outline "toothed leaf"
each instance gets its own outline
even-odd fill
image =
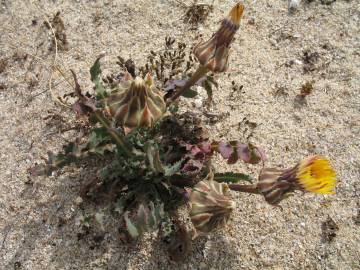
[[[100,76],[102,71],[101,72],[100,61],[101,57],[99,57],[99,59],[98,57],[91,68],[90,67],[91,81],[95,84],[95,88],[96,94],[97,99],[102,99],[106,97],[107,95],[106,91],[103,85],[102,84]]]
[[[195,91],[190,89],[187,89],[183,94],[182,92],[182,96],[186,98],[193,98],[199,94]]]
[[[133,239],[137,239],[138,238],[140,234],[137,228],[131,221],[128,216],[129,212],[126,212],[124,215],[124,217],[126,225],[127,230],[129,234]]]
[[[181,167],[183,160],[181,160],[171,165],[168,165],[164,167],[164,175],[167,176],[171,176],[177,173],[181,168]]]
[[[218,182],[231,183],[236,183],[240,181],[246,181],[252,183],[252,179],[249,175],[241,173],[225,172],[227,173],[215,173],[214,178],[214,180]]]

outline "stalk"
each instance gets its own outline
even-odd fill
[[[243,192],[248,193],[256,194],[260,194],[259,189],[258,191],[257,185],[253,184],[252,185],[234,184],[228,184],[228,186],[231,190]]]
[[[98,109],[97,109],[94,101],[86,97],[81,93],[81,89],[79,84],[77,80],[77,77],[74,71],[70,69],[71,72],[73,76],[75,84],[75,93],[78,97],[81,102],[92,112],[93,112],[95,116],[102,125],[104,127],[108,130],[109,133],[115,141],[118,146],[121,147],[127,156],[133,156],[133,154],[126,144],[122,136],[115,131],[115,130],[111,128],[107,120]]]
[[[115,131],[111,128],[107,121],[99,111],[95,111],[94,113],[97,119],[98,119],[102,126],[106,128],[115,141],[117,145],[121,147],[127,156],[132,156],[133,154],[126,144],[122,136],[120,135]]]
[[[208,72],[209,70],[206,66],[200,65],[193,75],[186,81],[185,85],[178,90],[170,100],[169,99],[168,105],[173,102],[179,97],[187,90],[192,86]]]

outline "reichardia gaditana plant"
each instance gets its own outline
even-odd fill
[[[239,161],[252,164],[265,163],[266,157],[262,149],[248,142],[230,141],[211,141],[199,119],[190,112],[179,114],[177,110],[179,96],[194,97],[197,93],[192,87],[199,84],[205,87],[209,96],[213,95],[212,86],[219,87],[211,74],[226,72],[229,62],[230,46],[239,27],[244,8],[243,4],[237,3],[222,22],[220,27],[209,40],[201,42],[194,47],[188,61],[183,60],[186,55],[186,44],[179,44],[177,51],[171,48],[174,41],[166,38],[167,48],[164,54],[151,53],[148,64],[139,71],[132,65],[130,74],[127,68],[117,76],[102,77],[100,56],[90,69],[91,80],[94,84],[94,94],[84,93],[74,71],[72,72],[75,83],[75,94],[77,98],[73,108],[77,115],[86,119],[88,128],[77,138],[63,147],[63,151],[57,154],[49,153],[45,164],[39,164],[29,169],[32,175],[49,175],[54,171],[73,163],[101,157],[95,176],[83,181],[80,193],[83,198],[96,198],[107,192],[111,194],[109,203],[113,205],[120,215],[119,224],[128,241],[136,241],[144,232],[160,230],[172,259],[180,260],[186,257],[192,239],[222,228],[227,224],[233,211],[237,206],[230,194],[235,191],[262,195],[269,204],[277,205],[291,193],[297,190],[326,194],[332,194],[336,183],[335,173],[326,157],[314,156],[306,158],[289,170],[262,168],[257,183],[252,183],[252,178],[248,174],[231,172],[218,173],[211,163],[212,157],[218,153],[231,165]],[[185,204],[189,205],[193,229],[189,231],[179,219],[177,211],[178,207]],[[192,56],[200,62],[196,68]]]

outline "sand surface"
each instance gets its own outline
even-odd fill
[[[0,161],[0,269],[226,269],[360,269],[360,43],[360,2],[356,0],[338,0],[327,6],[319,0],[301,3],[298,10],[292,15],[287,14],[287,1],[245,0],[246,11],[232,48],[229,73],[216,75],[220,88],[214,92],[214,104],[209,111],[226,116],[216,123],[207,125],[213,138],[237,139],[245,141],[249,134],[252,142],[264,148],[268,157],[267,166],[291,167],[302,158],[315,153],[327,156],[337,171],[339,182],[336,195],[318,196],[311,194],[297,194],[282,203],[283,209],[268,206],[260,196],[232,193],[238,206],[227,229],[196,241],[186,261],[180,264],[170,264],[154,234],[148,234],[136,247],[128,247],[121,243],[113,226],[94,226],[89,233],[84,235],[79,224],[84,216],[101,211],[94,205],[79,205],[78,195],[80,183],[86,176],[85,171],[73,167],[67,168],[51,177],[29,179],[27,169],[49,150],[56,151],[76,134],[74,116],[70,109],[55,102],[53,97],[72,92],[71,87],[53,67],[59,67],[71,83],[69,69],[75,69],[84,88],[91,88],[88,71],[95,58],[102,52],[106,53],[103,63],[104,74],[116,70],[116,56],[133,59],[137,65],[143,65],[150,50],[159,51],[164,47],[165,36],[170,36],[191,46],[199,41],[200,32],[207,39],[217,28],[219,22],[236,1],[206,0],[200,2],[215,6],[205,22],[194,29],[182,20],[187,8],[173,0],[137,0],[129,1],[65,0],[39,1],[1,0],[0,6]],[[52,44],[52,32],[44,26],[45,17],[49,20],[59,11],[64,24],[67,43],[60,46],[57,55]],[[231,167],[222,160],[216,159],[218,171],[234,170],[252,173],[256,179],[261,166],[237,164]],[[302,85],[309,81],[314,81],[314,91],[306,98],[307,104],[298,105],[295,101]],[[337,229],[333,241],[325,241],[331,234],[324,224],[329,217],[335,222]],[[203,112],[196,102],[184,101],[190,110]],[[232,81],[238,86],[241,90],[233,91]]]

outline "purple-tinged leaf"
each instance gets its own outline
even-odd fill
[[[165,86],[164,91],[167,91],[176,90],[174,89],[179,88],[185,85],[186,81],[187,80],[170,80],[168,81],[167,81]]]
[[[234,164],[238,161],[239,157],[236,151],[234,151],[227,160],[227,163],[230,164]]]
[[[249,145],[244,144],[240,144],[240,142],[237,146],[237,151],[238,155],[242,161],[243,160],[246,163],[251,163],[249,162],[250,160],[250,152],[248,146]]]
[[[264,162],[267,159],[263,150],[255,146],[250,143],[246,145],[244,144],[240,144],[240,142],[237,146],[237,153],[240,159],[244,161],[245,163],[256,164],[262,161]]]
[[[226,159],[228,164],[232,164],[236,163],[239,159],[246,163],[256,164],[262,161],[263,163],[266,159],[264,151],[260,148],[257,147],[250,143],[246,144],[242,144],[237,141],[231,141],[227,142],[221,141],[219,142],[214,142],[211,144],[211,148],[216,151],[220,153],[224,159]]]
[[[208,154],[212,152],[211,143],[208,141],[204,141],[200,143],[199,142],[198,146],[204,153]]]
[[[75,93],[77,96],[79,100],[77,102],[79,105],[74,105],[75,106],[74,111],[77,112],[77,111],[82,112],[86,111],[89,112],[93,112],[97,110],[96,105],[94,100],[82,94],[80,85],[79,85],[76,74],[75,73],[73,70],[70,70],[72,73],[74,79],[75,85]],[[80,105],[81,109],[79,106]]]
[[[90,110],[89,109],[89,108],[85,106],[82,102],[78,100],[78,101],[75,102],[72,107],[74,112],[75,112],[76,116],[78,117],[86,115],[92,111]]]
[[[187,175],[195,175],[200,172],[203,166],[203,163],[199,161],[191,159],[189,159],[183,166],[181,170],[182,172],[183,173]]]
[[[204,84],[207,80],[207,76],[204,76],[200,78],[195,84],[196,85],[204,87]]]
[[[221,154],[224,159],[229,159],[234,153],[235,152],[233,148],[230,144],[226,142],[221,141],[218,143],[218,147],[217,149],[220,154]]]

